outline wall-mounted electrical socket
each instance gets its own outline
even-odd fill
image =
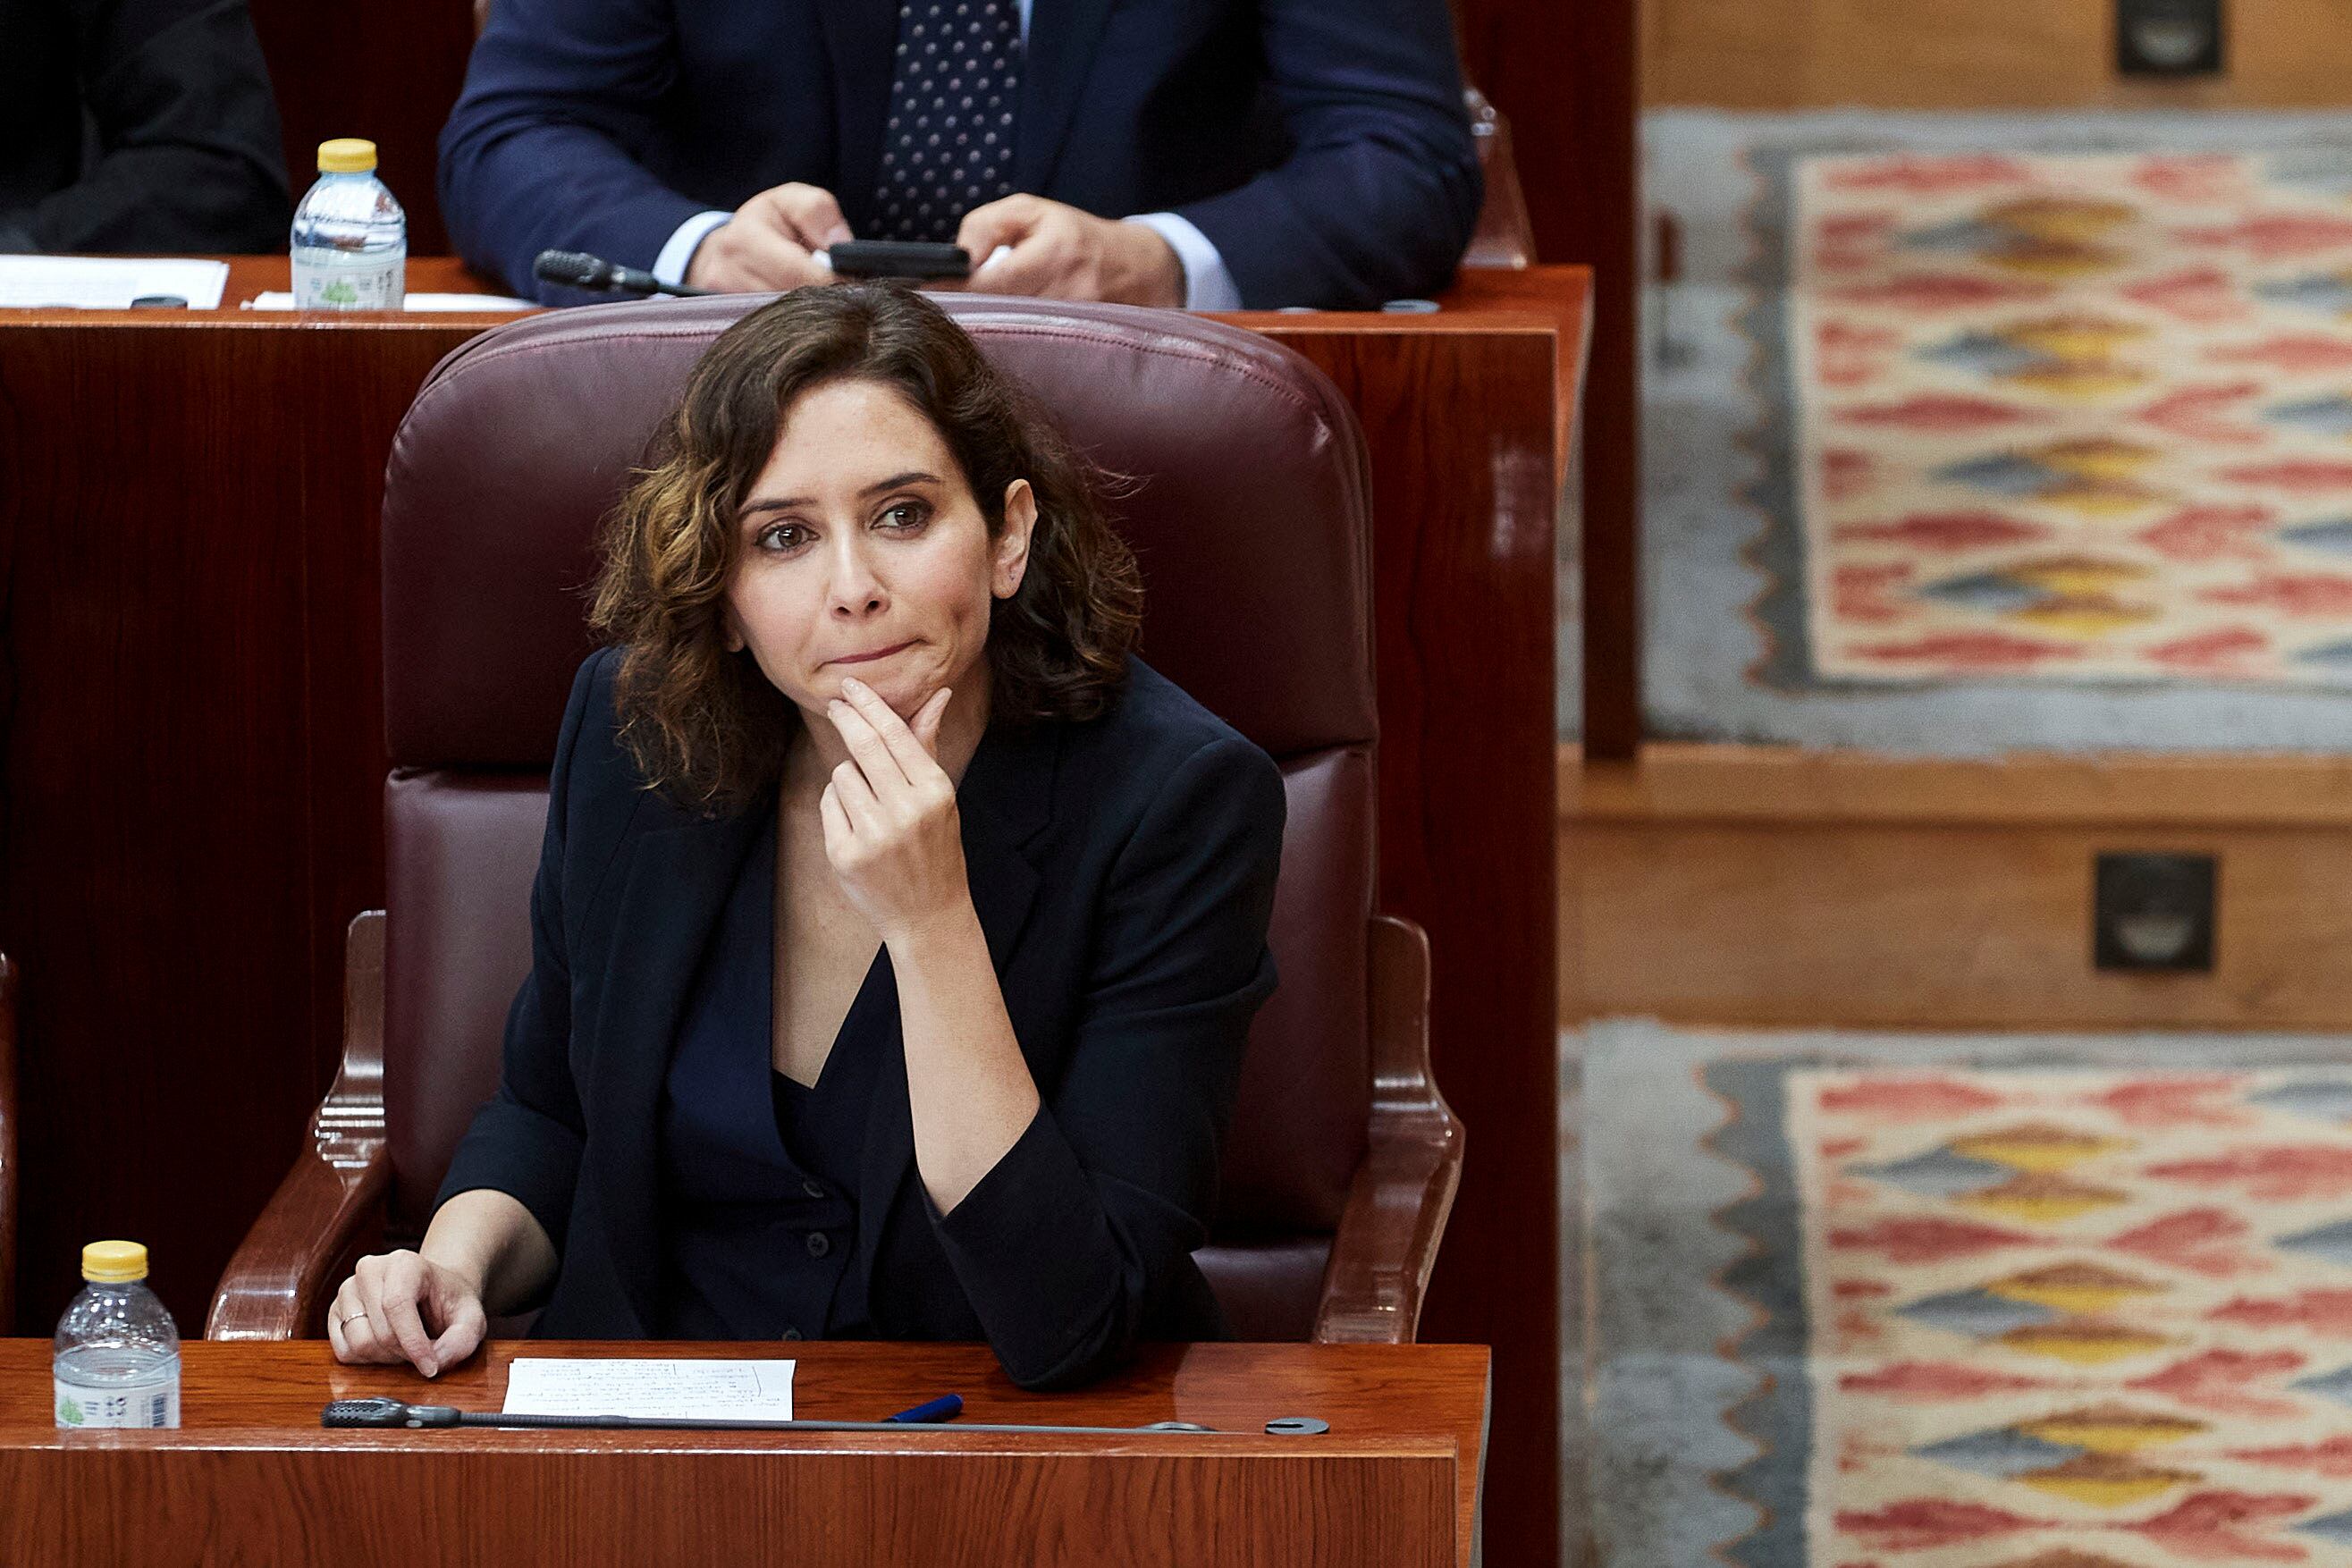
[[[2100,970],[2211,972],[2216,942],[2216,858],[2201,854],[2101,853],[2095,857],[2093,944],[2095,966]]]
[[[2116,0],[2116,68],[2124,75],[2176,77],[2220,74],[2224,68],[2222,0]]]

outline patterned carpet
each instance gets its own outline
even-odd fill
[[[1767,554],[1802,557],[1802,577],[1777,580],[1762,614],[1785,644],[1783,677],[1879,681],[1955,676],[2352,683],[2352,145],[2259,153],[1886,153],[1760,160],[1769,201],[1791,201],[1790,290],[1780,351],[1798,424],[1793,490],[1772,524],[1803,532]]]
[[[1593,1518],[1607,1567],[1727,1563],[1766,1568],[2156,1568],[2170,1563],[2352,1563],[2352,1041],[2260,1038],[1957,1038],[1685,1034],[1645,1025],[1600,1025],[1583,1036],[1582,1259],[1592,1287],[1590,1435]]]
[[[1643,374],[1644,716],[1653,736],[1962,756],[2017,750],[2338,750],[2352,740],[2352,114],[1959,114],[1845,111],[1780,115],[1657,110],[1644,116],[1645,192],[1681,222],[1683,280],[1646,300]],[[1563,597],[1561,734],[1575,734],[1575,604]]]

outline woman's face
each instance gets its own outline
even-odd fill
[[[1016,480],[1006,489],[1004,527],[994,539],[950,447],[929,418],[892,387],[867,380],[839,380],[812,387],[789,405],[770,459],[750,489],[739,520],[742,547],[727,588],[722,625],[730,651],[748,647],[767,679],[815,721],[853,675],[909,719],[942,686],[954,689],[958,706],[985,695],[984,649],[992,599],[1011,595],[1022,582],[1036,507],[1027,480]]]

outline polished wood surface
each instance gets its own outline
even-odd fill
[[[2352,1029],[2352,978],[2341,963],[2352,929],[2342,889],[2352,878],[2352,764],[2338,757],[2119,758],[2029,756],[1984,761],[1911,761],[1755,748],[1655,746],[1635,765],[1561,763],[1563,910],[1584,932],[1563,974],[1563,1016],[1654,1016],[1678,1023],[1821,1027]],[[2206,853],[2218,858],[2216,959],[2210,973],[2102,973],[2091,963],[2093,861],[2100,852]]]
[[[1839,821],[1979,826],[2010,825],[2352,829],[2352,757],[2336,754],[2014,753],[1981,758],[1914,758],[1785,747],[1656,743],[1634,764],[1586,763],[1573,746],[1559,749],[1559,798],[1562,818],[1627,823],[1655,819],[1790,825]]]
[[[353,918],[347,937],[341,1060],[333,1083],[311,1118],[304,1145],[226,1268],[205,1318],[204,1337],[213,1340],[278,1340],[326,1334],[325,1312],[359,1257],[384,1249],[384,1201],[390,1187],[388,1130],[383,1100],[383,1026],[386,911],[370,910]]]
[[[99,314],[0,316],[0,559],[10,611],[0,632],[11,686],[0,768],[0,945],[31,975],[20,1015],[24,1175],[17,1321],[45,1330],[77,1287],[74,1261],[86,1240],[121,1234],[150,1244],[158,1288],[183,1324],[194,1328],[221,1267],[289,1163],[337,1058],[343,921],[382,900],[379,595],[373,525],[393,427],[432,363],[479,327],[443,322],[319,323],[220,310],[135,324]]]
[[[1313,1338],[1319,1342],[1410,1343],[1416,1338],[1428,1282],[1458,1189],[1465,1151],[1465,1130],[1433,1079],[1429,1047],[1430,951],[1426,933],[1411,922],[1385,914],[1371,921],[1370,953],[1372,1095],[1371,1130],[1367,1155],[1353,1182],[1327,1267]]]
[[[1485,192],[1477,224],[1462,261],[1462,267],[1521,268],[1535,262],[1535,241],[1507,120],[1474,85],[1465,88],[1465,99],[1476,147]]]
[[[58,1563],[325,1561],[345,1563],[768,1561],[851,1564],[893,1562],[1154,1563],[1305,1562],[1470,1564],[1477,1554],[1488,1370],[1486,1352],[1473,1346],[1152,1346],[1129,1369],[1086,1391],[1045,1396],[1015,1390],[981,1345],[814,1343],[794,1346],[794,1415],[808,1419],[874,1420],[945,1392],[964,1396],[964,1422],[1120,1426],[1179,1419],[1218,1428],[1218,1435],[963,1434],[949,1424],[887,1434],[321,1430],[318,1412],[328,1399],[381,1395],[495,1411],[514,1356],[774,1356],[775,1345],[500,1342],[431,1383],[404,1369],[341,1366],[320,1341],[184,1346],[181,1430],[165,1433],[58,1433],[49,1412],[47,1341],[0,1341],[0,1561]],[[1268,1418],[1319,1416],[1332,1430],[1312,1438],[1265,1436]]]
[[[1574,480],[1592,340],[1594,278],[1585,266],[1541,266],[1518,268],[1465,269],[1437,300],[1439,310],[1424,313],[1239,311],[1217,317],[1278,338],[1370,331],[1389,334],[1493,332],[1525,326],[1554,333],[1552,450],[1556,482],[1563,487]],[[222,311],[236,310],[268,292],[288,289],[290,267],[284,257],[230,257]],[[499,294],[499,287],[451,256],[411,258],[406,286],[413,293]],[[344,312],[332,320],[431,328],[455,323],[490,324],[522,313],[504,308],[457,312]],[[211,322],[218,321],[219,312],[110,312],[110,321]],[[250,324],[284,324],[288,312],[241,310],[239,319]],[[1580,555],[1600,547],[1587,537],[1580,545]],[[1588,646],[1588,663],[1608,649]],[[1,319],[40,312],[0,312]]]
[[[1381,906],[1423,924],[1433,950],[1432,1016],[1436,1084],[1463,1120],[1471,1150],[1424,1312],[1422,1336],[1495,1346],[1497,1429],[1507,1436],[1493,1458],[1490,1517],[1498,1561],[1539,1561],[1558,1531],[1557,942],[1552,784],[1532,785],[1532,771],[1555,767],[1554,457],[1551,443],[1558,335],[1537,326],[1482,329],[1467,312],[1452,318],[1274,317],[1267,329],[1330,374],[1362,420],[1373,465],[1375,623],[1381,729]],[[1395,320],[1423,323],[1392,331],[1372,326]]]
[[[1582,0],[1571,5],[1528,0],[1453,0],[1465,70],[1510,121],[1539,262],[1582,264],[1595,273],[1590,377],[1582,410],[1580,606],[1584,644],[1582,739],[1595,758],[1630,759],[1641,742],[1641,608],[1637,536],[1641,429],[1636,340],[1639,264],[1638,26],[1635,0]]]
[[[163,1298],[193,1331],[223,1267],[303,1142],[305,1121],[337,1068],[345,921],[381,901],[381,724],[374,522],[392,428],[433,362],[501,315],[312,317],[230,309],[206,312],[0,312],[0,561],[15,611],[4,633],[16,688],[0,778],[0,943],[42,979],[26,1002],[26,1205],[17,1324],[45,1330],[74,1287],[71,1261],[83,1240],[120,1233],[150,1242]],[[1436,1080],[1475,1142],[1421,1322],[1423,1337],[1495,1344],[1504,1444],[1490,1492],[1500,1561],[1548,1562],[1558,1529],[1558,1316],[1555,1261],[1554,528],[1581,369],[1590,277],[1576,268],[1467,274],[1435,315],[1263,314],[1232,319],[1286,342],[1335,377],[1369,432],[1374,476],[1384,908],[1421,922],[1433,946],[1431,1009]],[[228,300],[286,286],[282,258],[236,261]],[[461,292],[470,285],[452,260],[413,260],[411,289]]]
[[[2340,108],[2352,70],[2352,17],[2336,0],[2263,0],[2222,5],[2226,70],[2212,77],[2174,79],[2125,78],[2115,71],[2115,0],[2057,0],[1992,9],[1963,0],[1915,0],[1897,7],[1865,0],[1651,0],[1643,13],[1643,96],[1649,104],[1771,110],[1855,106],[1979,110],[1999,108]]]

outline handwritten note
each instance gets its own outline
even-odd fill
[[[607,1359],[520,1358],[510,1363],[505,1414],[617,1415],[671,1418],[786,1420],[793,1419],[792,1387],[795,1363],[790,1360]]]

